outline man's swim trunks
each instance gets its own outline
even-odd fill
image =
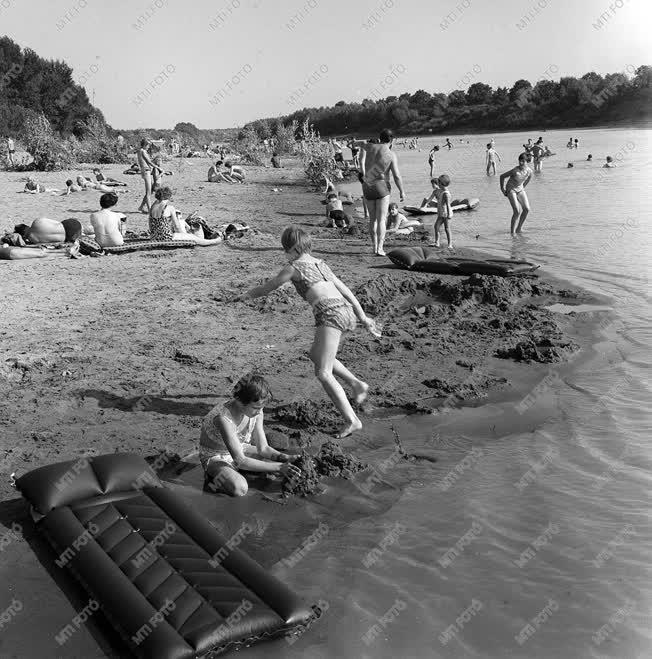
[[[372,200],[382,199],[390,194],[391,189],[389,183],[384,179],[379,179],[369,183],[362,181],[363,194],[365,199]]]

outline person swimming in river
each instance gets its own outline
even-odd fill
[[[603,168],[613,168],[617,165],[613,162],[613,158],[611,156],[607,156],[605,164],[604,163]]]
[[[366,315],[354,294],[331,270],[325,262],[312,256],[310,236],[299,227],[288,227],[282,232],[281,243],[289,263],[278,274],[261,285],[235,297],[234,302],[265,296],[287,283],[291,282],[299,295],[311,305],[315,320],[315,334],[309,356],[314,365],[315,375],[340,414],[344,422],[335,435],[338,439],[343,438],[362,428],[362,423],[354,411],[338,378],[347,383],[352,389],[354,402],[361,404],[368,395],[369,385],[350,372],[337,358],[341,335],[356,328],[356,317],[375,337],[381,334],[373,320]]]
[[[263,412],[265,404],[272,398],[268,383],[261,375],[249,374],[239,379],[234,388],[231,399],[216,406],[202,420],[199,444],[199,458],[205,474],[205,485],[211,490],[233,496],[245,496],[248,490],[247,475],[279,474],[288,478],[300,476],[301,470],[293,463],[299,456],[276,450],[268,445],[263,426]]]
[[[510,232],[512,236],[522,232],[522,228],[530,210],[529,201],[525,189],[531,180],[533,173],[528,165],[529,157],[527,153],[521,153],[518,160],[518,166],[502,174],[499,182],[501,191],[508,199],[512,208],[513,212],[510,225]]]

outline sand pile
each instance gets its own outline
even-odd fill
[[[363,470],[368,466],[350,453],[344,452],[339,445],[331,441],[327,441],[321,447],[319,454],[313,457],[304,450],[295,464],[301,469],[301,476],[297,478],[286,478],[281,486],[284,496],[307,496],[319,492],[321,478],[325,476],[334,476],[348,479],[352,478],[353,474]]]
[[[532,287],[529,280],[521,277],[507,278],[495,276],[472,274],[467,280],[450,283],[437,279],[428,286],[428,291],[431,296],[442,299],[455,306],[459,306],[470,300],[477,304],[486,304],[498,306],[514,304],[519,299],[532,295]]]

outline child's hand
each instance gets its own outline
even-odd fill
[[[279,471],[284,477],[289,478],[298,478],[301,474],[301,470],[297,467],[291,463],[287,462],[280,467]]]
[[[367,316],[364,320],[363,323],[369,332],[376,337],[379,338],[382,336],[381,328],[379,327],[373,319]]]

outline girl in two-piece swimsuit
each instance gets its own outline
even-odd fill
[[[299,228],[287,227],[280,238],[290,264],[281,270],[275,277],[237,297],[236,301],[264,296],[286,283],[292,282],[298,294],[312,306],[315,319],[315,337],[310,352],[310,357],[314,364],[316,376],[343,418],[345,422],[335,436],[339,438],[346,437],[363,426],[353,409],[341,385],[335,376],[347,382],[353,390],[355,403],[362,403],[367,395],[369,386],[350,372],[336,357],[342,333],[356,328],[356,316],[366,328],[376,336],[381,336],[373,320],[367,317],[355,296],[346,285],[341,282],[324,262],[315,258],[310,254],[311,248],[310,236]]]
[[[527,166],[528,154],[522,153],[519,157],[519,165],[500,176],[500,188],[504,195],[508,197],[513,211],[510,227],[511,235],[521,232],[522,227],[530,210],[529,200],[524,188],[529,184],[532,176],[532,170]],[[508,179],[506,184],[503,188],[503,182]]]

